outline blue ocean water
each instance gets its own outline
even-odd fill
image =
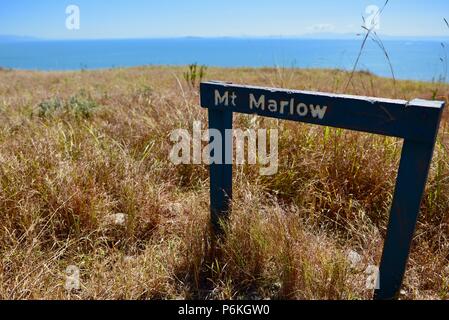
[[[357,57],[361,44],[361,40],[266,39],[240,39],[224,38],[218,39],[190,38],[174,39],[120,40],[52,41],[0,42],[0,67],[39,70],[68,70],[91,69],[148,65],[184,65],[192,63],[224,67],[253,67],[276,66],[307,68],[337,68],[351,70]],[[384,44],[388,53],[397,79],[406,79],[430,81],[437,80],[447,74],[445,50],[439,41],[412,41],[386,40]],[[360,61],[358,69],[368,70],[378,75],[391,77],[391,71],[385,55],[375,43],[368,42]]]

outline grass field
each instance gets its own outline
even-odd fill
[[[168,157],[172,144],[168,136],[175,128],[192,129],[192,122],[199,119],[206,126],[207,112],[199,107],[198,90],[182,77],[187,68],[144,67],[140,68],[58,73],[0,70],[0,299],[241,299],[369,299],[373,291],[366,288],[367,267],[379,264],[402,142],[397,139],[267,119],[236,115],[236,127],[279,128],[279,174],[263,178],[255,165],[235,168],[235,199],[226,242],[214,245],[208,230],[209,206],[207,166],[172,165]],[[447,112],[441,128],[401,299],[449,299],[449,133]],[[207,69],[206,78],[240,83],[342,93],[350,74],[336,70],[248,69],[213,69]],[[390,80],[359,72],[346,93],[382,97],[439,99],[448,101],[449,85]],[[66,270],[71,265],[80,269],[80,290],[66,291]],[[356,251],[361,259],[350,259]]]

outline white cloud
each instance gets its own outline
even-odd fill
[[[308,30],[314,32],[328,32],[333,31],[335,30],[335,26],[331,24],[316,24],[314,25],[309,27]]]

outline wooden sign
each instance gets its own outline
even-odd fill
[[[379,287],[375,292],[374,299],[394,299],[398,297],[408,259],[411,244],[428,175],[437,135],[445,102],[416,99],[408,101],[302,91],[245,86],[219,82],[206,82],[201,84],[201,106],[208,109],[209,121],[209,129],[219,130],[225,137],[225,131],[231,129],[234,112],[333,127],[402,138],[404,142],[397,180],[379,274]],[[211,219],[216,232],[221,233],[220,222],[230,214],[230,202],[232,198],[232,164],[210,164],[210,185]],[[232,157],[232,151],[223,146],[222,157]]]

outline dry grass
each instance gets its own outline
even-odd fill
[[[155,67],[66,73],[46,73],[0,70],[0,299],[136,299],[195,298],[222,299],[255,298],[317,299],[362,299],[371,297],[372,292],[366,289],[366,267],[379,261],[402,142],[396,139],[259,118],[256,126],[267,128],[280,127],[280,172],[272,177],[259,177],[257,168],[249,166],[236,168],[234,209],[226,243],[214,243],[208,231],[208,172],[206,166],[173,166],[168,159],[171,143],[168,135],[175,128],[191,128],[194,120],[206,121],[206,112],[199,107],[197,91],[183,81],[184,68]],[[408,299],[424,298],[441,299],[449,298],[449,145],[446,116],[440,134],[402,297]],[[344,86],[350,74],[336,70],[244,69],[208,69],[207,78],[253,84],[337,92]],[[389,97],[394,95],[392,81],[361,72],[355,74],[347,93]],[[448,100],[449,86],[398,80],[396,88],[398,98],[435,98]],[[81,290],[70,292],[65,291],[65,270],[71,264],[81,269]],[[358,266],[351,266],[347,258],[347,250],[354,250],[363,257]],[[252,125],[247,116],[237,116],[237,126],[244,128]],[[111,217],[119,213],[125,214],[125,225],[114,224]]]

